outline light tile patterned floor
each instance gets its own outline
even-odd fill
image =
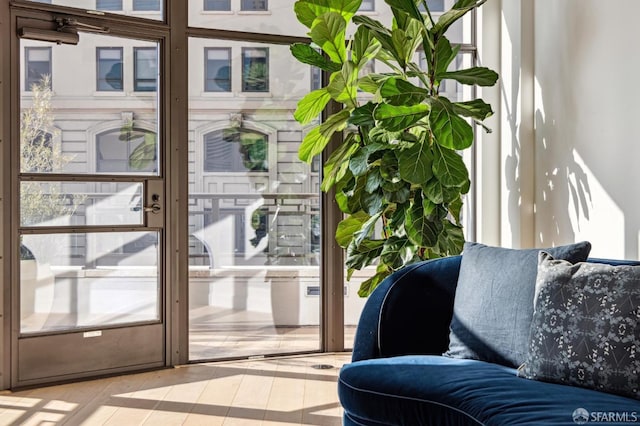
[[[339,368],[350,360],[350,353],[339,353],[187,365],[183,367],[21,391],[0,393],[0,425],[111,425],[115,426],[216,425],[269,425],[340,425],[342,413],[336,394],[336,379]]]

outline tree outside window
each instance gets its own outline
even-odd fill
[[[269,92],[269,48],[242,48],[242,90],[245,92]]]
[[[208,133],[204,138],[204,172],[268,172],[268,140],[266,135],[247,129],[229,128],[222,130],[218,130]]]

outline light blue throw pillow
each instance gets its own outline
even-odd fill
[[[454,311],[451,325],[449,350],[444,354],[450,357],[482,360],[516,368],[524,362],[528,352],[529,337],[534,305],[534,299],[538,260],[538,253],[543,250],[557,259],[564,259],[574,263],[586,260],[591,248],[590,242],[584,242],[544,249],[512,249],[488,246],[478,243],[466,242],[464,247],[457,287],[454,302]]]

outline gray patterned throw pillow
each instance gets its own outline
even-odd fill
[[[525,362],[518,371],[518,375],[525,378],[574,385],[640,399],[640,266],[612,265],[592,263],[572,263],[562,260],[555,260],[548,253],[540,252],[536,289],[537,296],[531,331],[529,354]]]

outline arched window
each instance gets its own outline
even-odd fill
[[[121,129],[112,130],[98,134],[96,138],[96,171],[104,173],[151,172],[157,171],[157,139],[155,133],[142,129],[125,127]]]
[[[203,155],[205,172],[268,172],[268,140],[267,135],[252,130],[229,128],[230,129],[217,130],[204,135],[204,151]]]

